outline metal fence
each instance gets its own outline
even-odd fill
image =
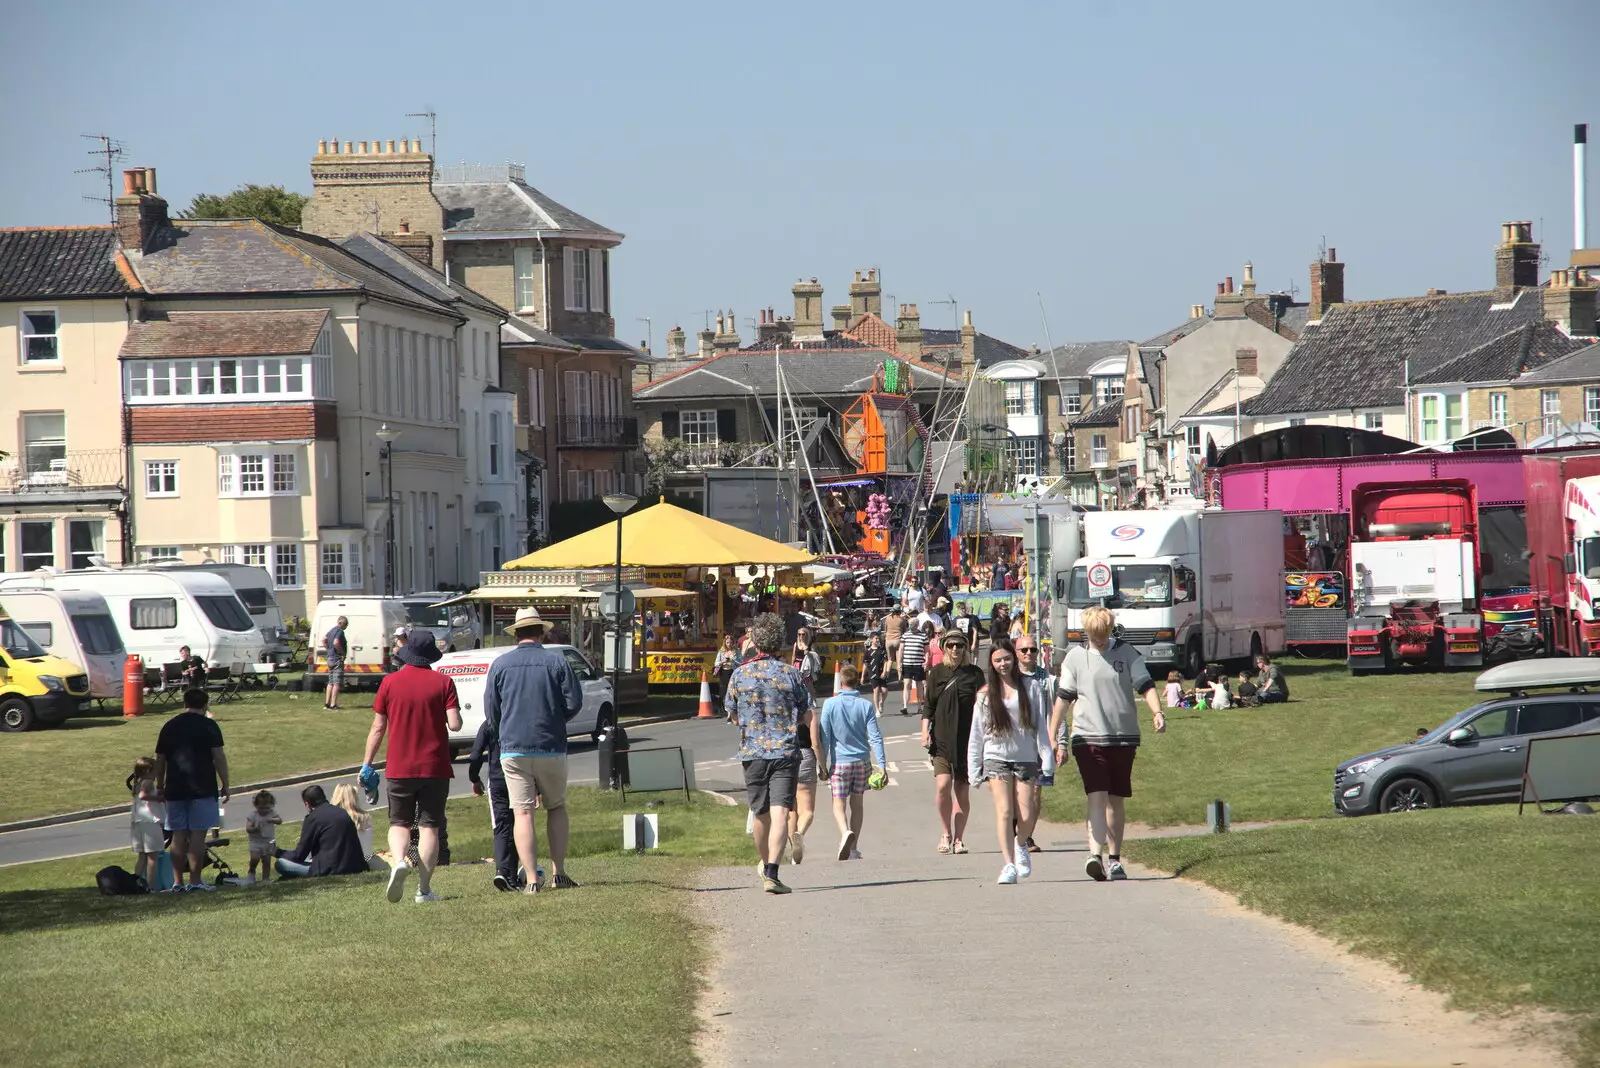
[[[0,463],[0,493],[27,493],[90,488],[113,488],[122,486],[125,476],[125,450],[114,449],[66,451],[32,447],[23,450],[23,455],[9,458]]]

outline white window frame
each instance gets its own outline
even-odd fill
[[[300,492],[298,453],[262,445],[258,448],[244,447],[218,450],[218,496],[225,498],[258,498],[278,496],[298,496]],[[247,489],[247,478],[253,486]]]
[[[1504,391],[1493,391],[1488,394],[1489,423],[1494,426],[1507,426],[1509,421],[1508,410],[1508,394]]]
[[[143,556],[145,561],[150,563],[171,562],[181,562],[181,550],[179,546],[169,546],[147,546],[143,548]]]
[[[43,520],[21,519],[14,522],[17,530],[18,561],[21,571],[31,571],[43,566],[54,567],[57,563],[57,556],[59,549],[59,538],[54,520]],[[40,528],[47,530],[50,536],[49,559],[44,561],[45,552],[25,552],[27,532],[31,529],[36,530]]]
[[[271,458],[271,496],[288,496],[299,494],[296,457],[294,453],[274,452]]]
[[[587,310],[602,313],[607,310],[606,291],[606,250],[597,248],[588,250],[587,259],[588,297]]]
[[[1362,419],[1362,429],[1381,432],[1383,430],[1384,418],[1382,412],[1372,411],[1363,413]]]
[[[1069,392],[1060,392],[1058,400],[1058,415],[1065,417],[1076,416],[1082,414],[1082,391]]]
[[[273,578],[275,589],[294,589],[303,588],[303,577],[301,545],[297,543],[273,544],[271,553],[272,565],[269,571]]]
[[[715,445],[719,443],[717,428],[717,411],[713,409],[681,411],[679,418],[679,437],[686,445]],[[694,425],[694,430],[690,429],[691,421]]]
[[[1541,389],[1540,395],[1541,432],[1546,435],[1551,435],[1559,432],[1561,424],[1561,398],[1559,389]]]
[[[19,314],[18,323],[19,346],[18,355],[20,365],[25,367],[48,366],[57,366],[62,363],[61,328],[61,319],[58,308],[35,307],[22,309]],[[40,338],[50,338],[52,357],[30,358],[30,342]],[[35,331],[28,316],[50,316],[53,321],[53,330],[48,334]]]
[[[490,412],[488,422],[488,472],[489,476],[498,478],[501,474],[501,465],[503,446],[501,438],[501,412]]]
[[[104,555],[104,546],[105,520],[98,518],[77,518],[66,520],[66,548],[68,564],[71,569],[80,569],[92,566],[91,557]],[[91,532],[91,547],[86,551],[73,549],[73,534],[75,529],[88,528]]]
[[[345,537],[337,536],[324,536],[318,548],[320,587],[332,589],[361,589],[364,585],[364,574],[361,553],[362,542],[359,533]]]
[[[21,413],[22,469],[30,483],[64,484],[67,480],[68,439],[66,412],[48,411],[28,411]],[[59,435],[51,434],[41,435],[30,433],[30,422],[35,423],[46,417],[59,417],[61,430]],[[43,455],[37,460],[33,454],[37,451],[46,454],[60,451],[60,456]]]
[[[174,498],[180,496],[179,471],[179,462],[175,460],[148,460],[144,462],[146,498]]]
[[[1095,468],[1103,468],[1109,466],[1109,435],[1102,432],[1091,433],[1091,466]]]
[[[528,402],[526,416],[526,425],[537,428],[546,427],[545,368],[528,368]]]
[[[1039,439],[1035,437],[1008,437],[1005,443],[1005,451],[1010,465],[1018,475],[1035,476],[1039,475]]]
[[[299,355],[285,357],[154,359],[127,360],[123,367],[125,386],[130,403],[141,405],[244,402],[318,399],[318,381],[323,383],[322,394],[331,396],[331,357],[323,355]],[[317,347],[323,345],[320,334]]]
[[[1189,425],[1184,428],[1186,454],[1191,468],[1200,466],[1204,459],[1204,449],[1202,428],[1198,425]]]
[[[514,269],[514,300],[515,310],[519,312],[530,312],[536,310],[534,302],[535,286],[535,273],[533,259],[533,248],[529,246],[518,246],[513,249]]]
[[[1077,471],[1077,443],[1075,434],[1068,432],[1065,437],[1063,454],[1060,458],[1063,474]]]
[[[1122,436],[1124,441],[1129,442],[1137,441],[1142,429],[1142,404],[1135,403],[1124,407],[1122,422]]]
[[[1584,407],[1584,422],[1594,425],[1600,425],[1600,386],[1586,386],[1583,393]]]
[[[1033,416],[1038,414],[1038,383],[1034,380],[1008,380],[1003,383],[1005,411],[1008,416]]]
[[[566,285],[566,311],[588,311],[589,291],[589,259],[588,250],[568,245],[563,254]]]

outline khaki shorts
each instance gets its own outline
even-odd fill
[[[501,758],[510,807],[531,810],[535,807],[535,798],[542,798],[544,809],[555,810],[564,807],[568,773],[567,756],[508,756]]]

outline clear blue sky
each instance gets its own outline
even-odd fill
[[[950,308],[930,303],[954,295],[982,330],[1022,345],[1044,342],[1036,293],[1042,293],[1054,341],[1147,336],[1176,324],[1251,258],[1262,287],[1307,286],[1308,266],[1324,236],[1344,260],[1352,299],[1488,287],[1500,221],[1528,218],[1557,266],[1571,248],[1571,123],[1592,120],[1600,142],[1600,103],[1581,89],[1600,30],[1596,0],[1395,0],[1261,6],[1193,2],[647,3],[319,2],[151,4],[21,0],[7,5],[8,58],[0,67],[0,226],[99,221],[82,133],[110,132],[129,146],[124,165],[153,165],[173,206],[253,180],[309,192],[308,161],[317,140],[426,136],[426,122],[403,117],[430,105],[438,112],[441,161],[523,160],[532,185],[628,236],[614,262],[618,334],[637,341],[651,316],[657,350],[674,322],[694,334],[708,308],[791,310],[788,287],[801,275],[822,280],[825,304],[842,303],[852,269],[877,265],[897,300],[920,302],[925,325],[952,325]]]

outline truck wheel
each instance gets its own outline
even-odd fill
[[[1379,810],[1386,813],[1425,810],[1437,807],[1437,799],[1433,790],[1425,781],[1411,777],[1405,777],[1393,781],[1384,788],[1380,797]]]
[[[33,729],[37,724],[37,718],[30,702],[23,698],[17,697],[5,701],[0,707],[0,730],[7,732],[21,732]]]
[[[595,727],[591,734],[591,740],[598,746],[601,733],[615,725],[615,713],[613,708],[610,704],[602,706],[597,715]]]
[[[1249,666],[1253,668],[1257,657],[1264,653],[1264,647],[1261,639],[1258,633],[1252,633],[1250,648],[1250,659]]]
[[[1430,640],[1427,655],[1427,666],[1430,671],[1443,671],[1445,666],[1445,640],[1442,632],[1436,632]]]
[[[1192,637],[1186,647],[1184,673],[1191,679],[1199,679],[1204,669],[1204,662],[1200,637]]]

